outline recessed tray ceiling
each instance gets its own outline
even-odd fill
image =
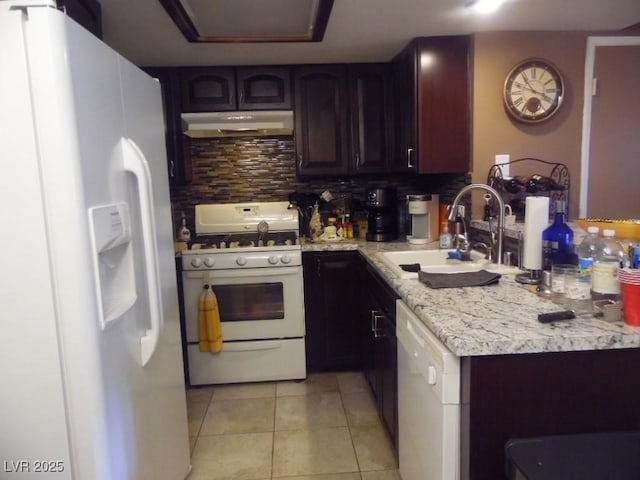
[[[163,0],[159,0],[188,41],[193,42],[317,42],[322,40],[333,4],[333,0]]]

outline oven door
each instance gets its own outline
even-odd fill
[[[304,336],[304,306],[302,266],[287,267],[196,271],[183,271],[183,285],[186,335],[188,343],[198,342],[198,305],[203,286],[204,275],[208,273],[218,301],[222,326],[223,341],[292,338]]]

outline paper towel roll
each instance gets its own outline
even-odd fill
[[[549,198],[529,196],[525,200],[524,240],[524,246],[522,267],[531,270],[542,270],[542,233],[548,227],[549,219]]]

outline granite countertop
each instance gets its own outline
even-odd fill
[[[400,279],[379,258],[379,252],[417,250],[438,247],[437,242],[424,246],[416,246],[401,242],[378,243],[359,240],[348,240],[340,242],[301,245],[303,251],[359,250],[369,262],[412,309],[423,323],[457,356],[471,356],[632,348],[640,346],[640,327],[627,326],[622,321],[610,322],[590,316],[581,316],[574,320],[543,324],[537,321],[537,314],[562,310],[563,308],[527,290],[514,279],[514,275],[503,275],[498,285],[485,287],[470,287],[432,290],[415,279]]]

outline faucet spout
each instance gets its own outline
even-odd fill
[[[498,192],[491,186],[484,184],[470,184],[461,189],[456,196],[450,208],[448,219],[450,221],[454,221],[456,216],[461,199],[469,192],[476,190],[480,190],[488,193],[495,199],[499,206],[499,213],[498,222],[496,262],[498,264],[502,264],[503,237],[505,222],[504,216],[505,208],[504,201]]]

